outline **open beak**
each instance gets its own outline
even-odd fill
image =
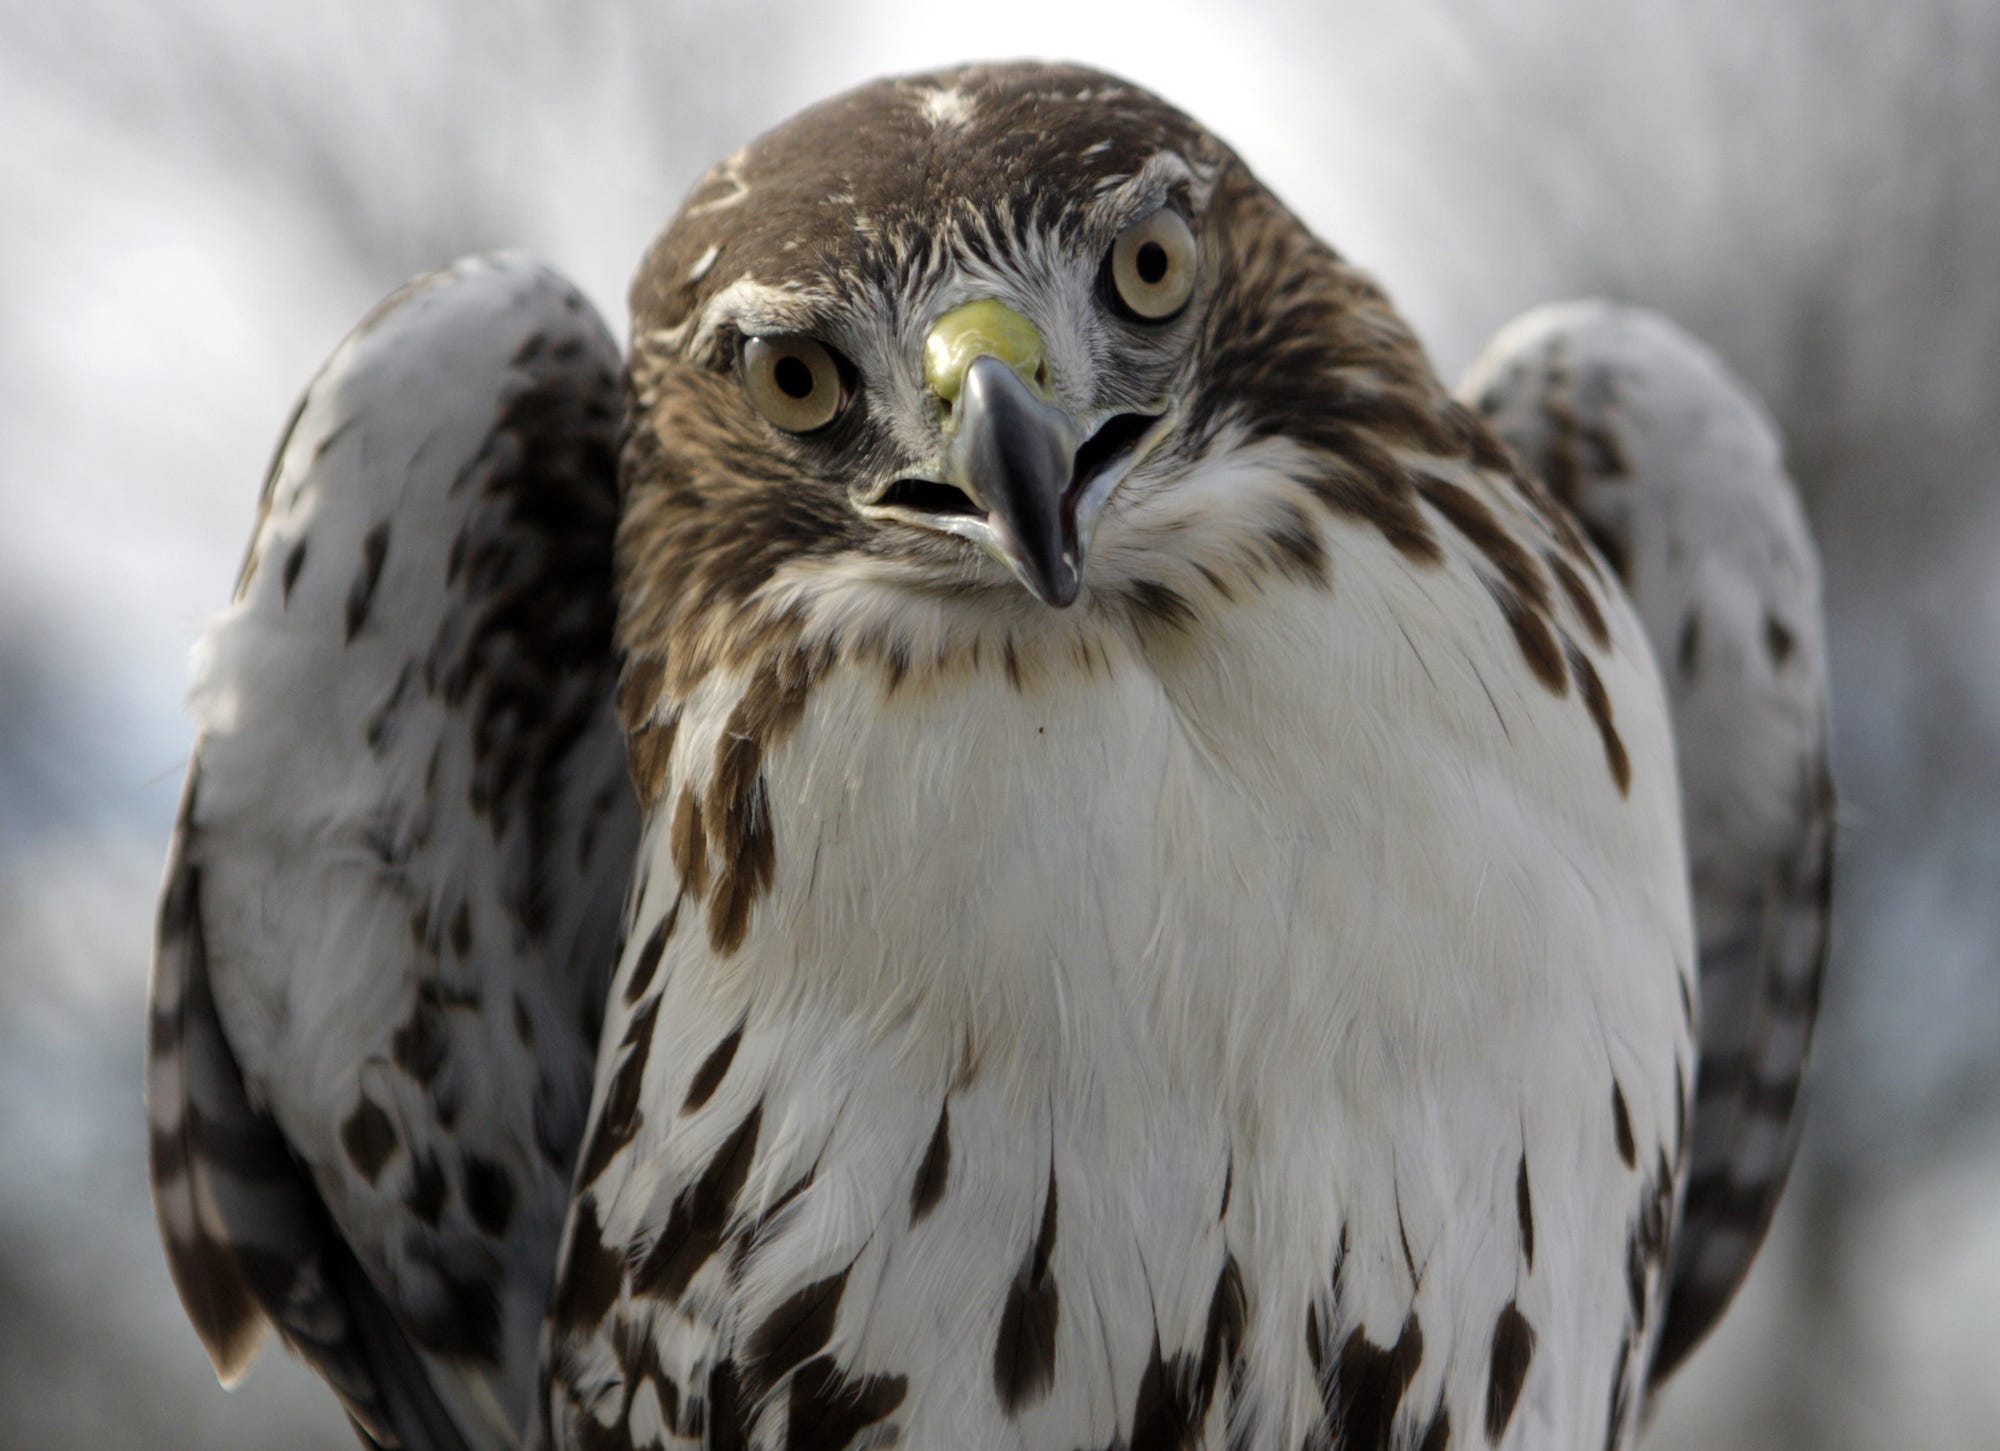
[[[1037,398],[1015,371],[997,357],[980,356],[966,370],[956,411],[957,425],[946,454],[946,480],[985,506],[994,552],[1040,601],[1059,608],[1072,604],[1081,588],[1082,550],[1073,502],[1066,498],[1078,442],[1075,427],[1065,412]]]
[[[1040,602],[1060,609],[1074,603],[1081,589],[1087,547],[1098,516],[1115,487],[1164,432],[1169,419],[1161,414],[1120,414],[1109,419],[1086,441],[1074,419],[1052,400],[1042,336],[1026,318],[994,299],[978,299],[949,311],[935,323],[925,346],[925,378],[940,407],[945,444],[941,479],[903,479],[892,484],[862,510],[970,539],[1003,564]]]

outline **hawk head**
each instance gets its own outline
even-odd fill
[[[1376,288],[1308,233],[1212,134],[1147,91],[1084,68],[1014,63],[877,82],[803,112],[712,169],[647,256],[633,289],[633,425],[626,453],[622,642],[629,657],[656,658],[684,690],[710,666],[837,614],[847,639],[906,633],[897,649],[945,653],[985,622],[1028,637],[1121,613],[1181,614],[1194,594],[1267,571],[1323,577],[1322,544],[1306,522],[1307,492],[1418,547],[1429,544],[1396,452],[1498,451],[1442,390],[1416,343]],[[1284,468],[1308,454],[1310,483],[1246,500],[1231,496],[1245,458]]]

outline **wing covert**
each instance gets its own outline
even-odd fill
[[[155,1205],[182,1300],[226,1382],[247,1368],[266,1320],[330,1382],[364,1435],[385,1446],[513,1445],[534,1384],[540,1328],[636,842],[637,812],[613,709],[611,550],[622,401],[618,349],[580,293],[537,263],[498,255],[420,278],[386,301],[346,339],[307,391],[272,469],[234,603],[203,640],[193,698],[200,731],[162,897],[148,1074]]]
[[[1633,595],[1673,708],[1700,954],[1700,1055],[1688,1136],[1688,1182],[1673,1257],[1667,1314],[1651,1366],[1654,1383],[1667,1377],[1711,1328],[1749,1271],[1788,1175],[1800,1129],[1799,1101],[1827,949],[1835,811],[1828,755],[1826,654],[1817,555],[1771,419],[1712,353],[1655,314],[1595,301],[1552,305],[1527,314],[1497,335],[1459,390],[1574,512]]]

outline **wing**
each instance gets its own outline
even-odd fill
[[[1710,352],[1656,315],[1594,301],[1540,308],[1501,332],[1460,389],[1578,516],[1632,593],[1661,667],[1675,722],[1700,950],[1701,1038],[1686,1195],[1674,1253],[1667,1314],[1651,1372],[1656,1384],[1678,1365],[1726,1308],[1760,1246],[1788,1172],[1800,1130],[1799,1093],[1815,1017],[1828,938],[1834,805],[1828,762],[1825,650],[1817,557],[1771,420]]]
[[[611,551],[622,402],[617,348],[575,288],[526,259],[496,256],[419,279],[388,300],[345,341],[305,394],[275,462],[234,604],[203,641],[194,699],[200,733],[169,862],[152,988],[148,1091],[155,1209],[182,1300],[225,1382],[243,1373],[269,1322],[333,1387],[364,1436],[384,1446],[514,1445],[534,1386],[540,1328],[594,1061],[596,1033],[636,845],[637,813],[613,710]]]

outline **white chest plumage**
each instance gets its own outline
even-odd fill
[[[615,1147],[587,1152],[571,1262],[600,1246],[640,1269],[566,1316],[576,1356],[635,1333],[657,1346],[659,1386],[635,1402],[631,1366],[605,1378],[635,1439],[699,1435],[691,1401],[743,1416],[754,1444],[838,1411],[914,1446],[1441,1446],[1450,1428],[1515,1447],[1618,1442],[1636,1399],[1672,1203],[1692,1026],[1682,992],[1691,960],[1671,748],[1637,629],[1619,608],[1599,668],[1635,771],[1621,793],[1588,715],[1534,681],[1466,561],[1411,571],[1373,531],[1326,528],[1332,587],[1273,580],[1168,632],[1106,628],[1026,666],[909,674],[836,664],[813,685],[794,730],[764,756],[756,811],[768,813],[770,884],[733,952],[704,933],[683,832],[657,813],[627,954],[599,1078]],[[673,779],[700,798],[744,682],[714,679],[687,704]]]

